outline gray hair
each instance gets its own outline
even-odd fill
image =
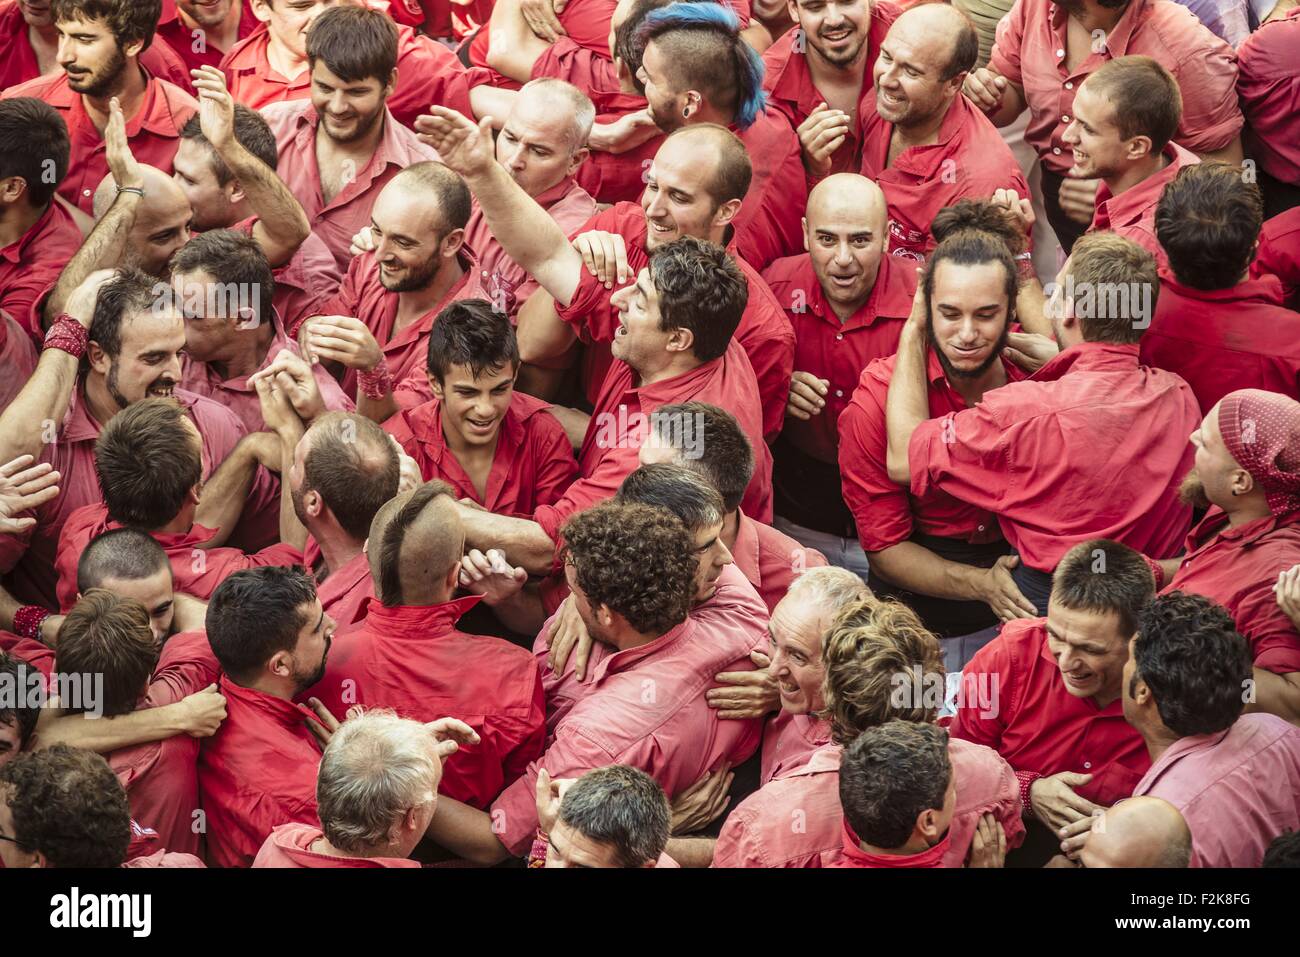
[[[561,102],[571,115],[570,144],[571,152],[576,152],[586,146],[596,118],[596,107],[590,98],[577,87],[563,80],[552,77],[543,77],[526,82],[520,89],[521,98],[529,93],[545,96],[553,102]]]
[[[409,810],[435,799],[440,767],[434,735],[427,726],[416,721],[400,718],[392,710],[374,710],[346,720],[334,734],[320,761],[316,793],[319,815],[325,836],[337,849],[357,853],[389,844],[392,826]]]
[[[639,467],[624,478],[615,496],[617,501],[638,503],[662,508],[674,514],[694,533],[722,522],[725,514],[725,506],[717,489],[704,477],[684,466],[670,463],[658,463]]]
[[[613,846],[619,866],[630,868],[642,867],[649,861],[657,860],[666,847],[669,837],[671,814],[668,801],[660,785],[644,771],[622,765],[612,765],[586,773],[566,791],[559,810],[558,820],[596,843]]]
[[[787,596],[806,597],[822,605],[828,620],[834,617],[852,602],[873,597],[872,592],[857,574],[843,567],[829,565],[807,569],[794,578],[787,591]]]

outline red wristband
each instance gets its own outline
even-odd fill
[[[532,843],[527,861],[527,868],[544,868],[549,848],[549,838],[539,827]]]
[[[61,314],[49,327],[44,340],[44,348],[64,351],[77,358],[81,358],[86,351],[88,340],[88,330],[79,322],[66,314]]]
[[[392,377],[385,361],[382,357],[380,361],[370,372],[362,371],[358,373],[358,386],[361,393],[373,400],[381,400],[392,391]]]
[[[14,614],[14,632],[24,638],[40,641],[40,628],[44,621],[53,614],[48,609],[35,605],[29,605],[19,608]]]
[[[1145,555],[1141,555],[1151,571],[1155,580],[1155,591],[1160,592],[1165,584],[1165,575],[1163,567],[1156,561]]]
[[[1018,771],[1014,772],[1019,784],[1020,801],[1024,813],[1032,810],[1030,795],[1030,790],[1034,782],[1043,776],[1039,773],[1031,771]]]

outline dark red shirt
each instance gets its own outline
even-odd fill
[[[1178,590],[1207,597],[1226,608],[1233,617],[1238,631],[1250,641],[1256,667],[1280,674],[1300,672],[1300,635],[1277,603],[1274,588],[1280,573],[1300,563],[1300,512],[1268,517],[1234,527],[1228,527],[1226,514],[1214,506],[1191,532],[1186,540],[1186,557],[1164,592]]]
[[[1066,771],[1092,775],[1091,781],[1074,789],[1081,797],[1106,807],[1130,795],[1151,764],[1142,735],[1124,719],[1121,697],[1100,709],[1092,699],[1070,695],[1047,643],[1046,618],[1016,620],[1003,625],[1000,635],[979,651],[963,669],[963,687],[949,731],[953,737],[992,747],[1017,771],[1028,771],[1047,776]]]
[[[762,274],[793,326],[796,338],[794,368],[829,381],[825,409],[808,421],[787,417],[782,435],[804,453],[824,462],[836,462],[840,433],[839,418],[849,403],[864,368],[873,360],[895,354],[901,331],[909,315],[917,285],[915,268],[882,255],[877,276],[869,297],[859,310],[842,323],[826,299],[808,254],[777,260]]]
[[[184,21],[173,3],[165,2],[163,12],[155,33],[155,44],[162,43],[168,46],[184,63],[187,69],[195,70],[203,66],[218,67],[226,53],[210,43],[208,34],[200,27],[191,29]],[[261,26],[252,11],[246,0],[236,0],[240,7],[241,14],[237,30],[237,37],[241,42]]]
[[[821,552],[805,546],[769,525],[751,519],[742,512],[738,513],[737,535],[731,550],[735,564],[758,593],[770,613],[785,595],[793,581],[806,570],[829,564]]]
[[[331,570],[323,582],[318,582],[317,595],[323,609],[336,623],[339,629],[345,629],[363,619],[362,606],[373,594],[373,585],[367,553],[363,550],[339,568]],[[303,561],[306,567],[315,571],[322,557],[319,545],[313,537],[309,536],[303,555]]]
[[[35,315],[34,305],[43,301],[49,288],[56,283],[65,266],[80,247],[83,237],[70,213],[56,201],[51,201],[45,212],[21,238],[0,250],[0,310],[4,310],[37,341],[43,341],[44,333]]]
[[[1228,289],[1208,291],[1182,286],[1166,273],[1162,277],[1154,318],[1140,340],[1141,363],[1174,373],[1186,380],[1195,394],[1203,415],[1227,394],[1240,389],[1263,389],[1300,399],[1300,314],[1282,306],[1282,283],[1271,275],[1247,280]]]
[[[1203,419],[1191,388],[1179,376],[1138,364],[1138,346],[1083,342],[1064,351],[1028,379],[988,392],[979,406],[923,422],[914,432],[909,447],[912,494],[921,499],[935,489],[998,515],[1003,533],[1028,567],[1050,573],[1071,546],[1093,538],[1111,538],[1155,558],[1169,558],[1177,552],[1191,520],[1191,509],[1178,500],[1177,489],[1194,462],[1189,437]]]
[[[1300,207],[1295,207],[1267,220],[1262,226],[1255,257],[1250,270],[1252,278],[1268,275],[1276,276],[1282,283],[1285,304],[1292,309],[1300,308]]]
[[[1168,161],[1162,169],[1117,195],[1113,195],[1104,181],[1099,184],[1094,217],[1088,232],[1111,231],[1138,244],[1155,256],[1159,265],[1167,267],[1167,255],[1157,239],[1155,228],[1155,217],[1157,205],[1165,188],[1186,166],[1199,164],[1200,158],[1195,154],[1171,142],[1164,148],[1163,155]]]
[[[802,160],[802,146],[794,129],[784,115],[772,108],[766,108],[748,129],[740,130],[733,124],[730,128],[743,142],[751,160],[752,179],[741,208],[733,220],[736,250],[756,269],[761,271],[778,258],[799,253],[804,247],[802,220],[807,198],[807,179]]]
[[[516,390],[500,426],[493,462],[487,480],[485,494],[481,496],[446,441],[442,423],[441,401],[436,398],[411,410],[402,411],[384,423],[384,429],[393,435],[419,466],[424,480],[441,479],[452,486],[458,499],[469,498],[493,513],[530,517],[537,508],[557,502],[577,476],[578,470],[571,443],[558,419],[548,412],[549,404]]]
[[[852,512],[864,551],[879,551],[910,539],[915,529],[927,535],[984,544],[1002,537],[996,516],[986,508],[971,505],[934,486],[918,497],[889,478],[886,462],[887,440],[885,411],[888,388],[897,357],[892,355],[871,361],[862,374],[857,390],[839,422],[841,441],[839,455],[844,500]],[[933,348],[927,350],[928,400],[931,419],[968,409],[963,397],[951,387]],[[1023,380],[1027,374],[1003,356],[1002,363],[1009,381]]]
[[[1237,50],[1238,70],[1236,89],[1246,121],[1246,151],[1267,173],[1286,183],[1300,185],[1300,130],[1297,125],[1300,114],[1300,77],[1295,66],[1300,60],[1300,9],[1293,9],[1281,18],[1264,24],[1246,39]]]
[[[498,638],[467,634],[455,628],[456,621],[479,601],[477,596],[425,607],[387,607],[373,600],[368,603],[364,622],[356,629],[334,638],[324,679],[305,694],[317,697],[337,715],[352,705],[393,708],[401,716],[427,723],[449,715],[472,726],[482,739],[478,745],[463,746],[445,763],[439,793],[483,809],[542,753],[545,740],[545,697],[537,663],[529,652]]]
[[[65,72],[40,77],[0,93],[0,99],[30,96],[43,100],[59,112],[68,127],[71,150],[68,174],[58,188],[59,195],[89,215],[93,215],[93,194],[109,171],[103,138],[86,111],[81,96],[70,89]],[[184,89],[146,72],[147,83],[139,111],[127,123],[128,142],[135,158],[140,164],[153,166],[170,176],[182,126],[197,112],[198,102]]]

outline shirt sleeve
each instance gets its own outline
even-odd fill
[[[571,443],[561,424],[547,411],[534,416],[531,424],[534,432],[532,469],[534,476],[534,506],[550,506],[559,501],[577,477],[579,471]]]
[[[608,290],[583,265],[580,269],[580,280],[567,307],[555,302],[556,312],[560,319],[570,325],[584,343],[612,341],[617,327],[616,311],[610,301],[612,290]],[[581,233],[596,230],[619,233],[616,215],[612,208],[598,213],[572,232],[571,237]]]
[[[1011,440],[989,407],[993,403],[985,402],[979,406],[922,422],[913,433],[908,450],[912,494],[920,499],[935,488],[963,502],[999,514],[1013,479],[1007,448]]]
[[[555,504],[538,508],[532,517],[554,541],[559,541],[559,530],[570,516],[614,496],[625,477],[638,467],[638,448],[621,448],[608,449],[592,475],[575,481]]]
[[[1024,83],[1021,67],[1021,52],[1026,24],[1027,0],[1016,0],[1009,13],[1003,17],[996,28],[994,44],[990,55],[989,68],[1005,77],[1008,81],[1022,87]]]
[[[170,638],[165,645],[158,667],[149,686],[146,699],[149,707],[158,707],[176,702],[189,695],[202,690],[216,681],[220,668],[204,632],[193,632]]]
[[[1250,642],[1256,668],[1279,674],[1300,672],[1300,638],[1290,620],[1277,605],[1271,585],[1260,589],[1240,603],[1234,613],[1239,630]]]
[[[977,652],[962,672],[963,685],[969,680],[973,682],[990,682],[990,695],[972,694],[959,694],[956,713],[948,727],[949,732],[952,737],[983,745],[999,751],[1007,717],[1011,710],[1013,688],[1009,679],[1011,674],[1010,657],[1003,640],[995,639]]]
[[[1236,83],[1237,75],[1236,57],[1231,48],[1203,28],[1193,32],[1201,49],[1188,49],[1173,70],[1183,97],[1183,111],[1175,140],[1184,147],[1198,154],[1223,148],[1241,132],[1244,122],[1238,99]],[[1206,40],[1213,41],[1206,50]]]
[[[913,516],[907,490],[890,479],[885,466],[886,444],[883,408],[860,387],[859,394],[841,415],[838,425],[840,434],[839,457],[843,498],[853,515],[862,547],[867,552],[879,551],[910,539],[913,529]]]
[[[711,866],[715,868],[767,868],[761,832],[755,833],[753,815],[743,802],[727,818],[716,840]]]

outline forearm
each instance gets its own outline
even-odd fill
[[[1002,128],[1015,122],[1027,107],[1027,99],[1022,88],[1008,81],[1001,103],[998,108],[985,114],[995,127]],[[991,72],[997,72],[990,67]]]
[[[1037,277],[1033,276],[1022,283],[1017,293],[1016,313],[1023,330],[1030,333],[1035,333],[1054,339],[1055,335],[1050,319],[1046,314],[1046,299],[1044,291]]]
[[[714,850],[716,843],[716,838],[690,837],[674,837],[669,840],[664,852],[683,868],[708,868],[712,863]]]
[[[937,598],[956,600],[983,600],[983,594],[978,586],[985,569],[951,561],[914,542],[905,541],[878,551],[868,553],[872,572],[891,584],[911,592]]]
[[[517,91],[500,89],[483,84],[470,89],[470,104],[476,120],[480,120],[489,115],[493,119],[492,127],[499,131],[513,109],[514,103],[518,95]]]
[[[590,416],[577,410],[561,406],[551,406],[548,411],[561,423],[575,451],[581,449],[590,421]]]
[[[53,291],[46,301],[42,316],[45,326],[49,326],[63,311],[71,294],[92,273],[98,270],[116,268],[120,265],[128,236],[135,222],[142,199],[141,195],[131,192],[118,193],[114,202],[83,243],[64,269]]]
[[[887,437],[887,466],[889,477],[901,485],[909,485],[911,476],[908,450],[913,433],[929,416],[928,398],[926,386],[926,345],[923,336],[915,326],[908,324],[900,338],[895,367],[888,390],[886,408]]]
[[[1245,711],[1250,712],[1262,712],[1276,715],[1294,724],[1300,725],[1300,672],[1279,674],[1257,667],[1253,669],[1254,699],[1248,702]]]
[[[381,425],[400,411],[391,387],[384,395],[378,399],[367,396],[362,389],[358,388],[356,399],[356,409],[357,413]]]
[[[573,347],[578,338],[572,327],[560,317],[553,297],[544,290],[538,289],[519,309],[517,320],[517,339],[521,362],[541,368],[554,368],[558,365],[569,366]]]
[[[295,433],[287,432],[281,435],[281,470],[280,539],[282,543],[290,545],[302,552],[305,548],[308,534],[305,526],[298,517],[294,502],[290,473],[293,467],[296,447],[305,431],[300,426]]]
[[[509,598],[491,606],[492,613],[505,627],[518,634],[525,635],[535,635],[539,632],[547,617],[538,586],[530,584]]]
[[[165,739],[186,732],[186,728],[181,722],[182,706],[178,703],[156,708],[150,708],[108,718],[90,718],[80,714],[68,715],[55,711],[43,712],[39,722],[33,749],[47,748],[59,743],[104,754],[126,747]]]
[[[460,515],[466,530],[466,548],[476,548],[482,551],[492,548],[500,549],[512,565],[522,567],[532,575],[544,575],[550,572],[554,560],[555,544],[541,527],[534,521],[461,506]]]
[[[425,838],[462,858],[484,866],[489,866],[505,860],[511,856],[493,831],[492,819],[488,814],[445,796],[439,796],[436,810],[425,832]]]
[[[60,349],[47,349],[42,352],[36,368],[22,389],[0,416],[0,462],[7,462],[25,453],[40,461],[46,439],[53,440],[66,414],[78,377],[79,359]]]
[[[200,502],[195,513],[195,523],[216,530],[216,535],[205,547],[219,547],[227,541],[241,518],[243,506],[251,492],[260,460],[254,448],[265,433],[255,433],[243,437],[204,485]]]
[[[206,626],[205,620],[206,616],[207,604],[199,599],[181,592],[174,592],[174,610],[171,634],[179,634],[191,631],[204,630]]]
[[[311,232],[311,225],[302,206],[275,172],[233,139],[219,154],[233,174],[246,196],[248,205],[258,218],[253,235],[265,253],[273,269],[287,264]]]
[[[501,74],[522,83],[529,81],[534,63],[549,45],[531,31],[521,12],[518,0],[495,0],[489,23],[489,46],[486,56],[487,64]]]
[[[1240,134],[1223,147],[1217,150],[1209,151],[1199,154],[1202,162],[1224,162],[1237,167],[1243,162],[1244,152]]]

